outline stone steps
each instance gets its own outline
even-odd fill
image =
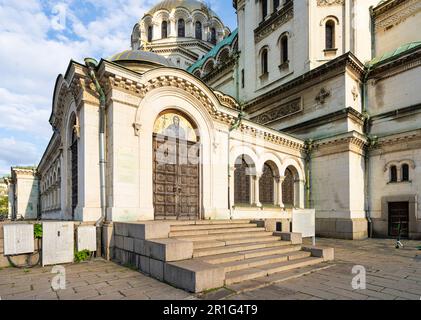
[[[324,262],[323,258],[309,257],[293,260],[289,260],[287,261],[269,264],[257,267],[251,267],[246,269],[228,272],[225,275],[225,285],[228,285],[238,283],[244,281],[267,276],[277,273],[307,266],[318,264]]]
[[[193,242],[194,249],[202,249],[216,247],[220,247],[239,244],[256,243],[266,242],[279,241],[278,237],[271,236],[268,236],[264,237],[242,238],[229,240],[207,241],[199,241]]]
[[[200,249],[194,250],[193,255],[194,258],[227,253],[233,253],[243,251],[276,247],[286,246],[290,245],[291,242],[283,241],[279,240],[275,241],[256,243],[257,242],[243,244],[229,245],[214,248],[210,248]]]
[[[265,228],[261,227],[237,228],[232,227],[229,229],[207,229],[199,230],[177,231],[172,231],[169,233],[169,237],[174,238],[184,236],[205,235],[209,235],[225,233],[230,233],[251,232],[258,232],[265,231]]]
[[[170,222],[172,226],[191,225],[215,225],[228,224],[232,225],[241,224],[249,224],[251,220],[247,219],[240,219],[238,220],[190,220],[186,221],[180,220],[170,221]]]
[[[231,253],[215,255],[207,256],[200,258],[202,261],[213,264],[217,264],[238,261],[251,258],[263,257],[272,255],[283,254],[301,250],[301,246],[297,245],[290,245],[292,246],[273,247],[273,248],[251,250],[247,251],[243,251]]]
[[[246,228],[257,227],[257,225],[256,224],[246,223],[240,223],[232,224],[234,223],[231,223],[227,224],[214,224],[192,225],[173,225],[171,226],[171,230],[172,232],[179,231],[200,230],[206,230],[223,229],[242,228]]]
[[[197,242],[195,241],[204,241],[225,240],[240,239],[248,237],[250,237],[250,233],[248,232],[237,232],[235,233],[225,233],[202,235],[185,236],[173,237],[173,238],[181,240]],[[253,235],[254,238],[272,236],[274,232],[259,231],[261,232],[254,232]]]
[[[218,264],[219,267],[223,267],[225,273],[247,269],[251,268],[258,267],[275,264],[280,262],[291,261],[310,257],[312,255],[308,252],[300,251],[296,251],[290,253],[273,255],[262,257],[253,258],[230,262]]]

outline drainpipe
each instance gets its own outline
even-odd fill
[[[306,206],[309,210],[311,207],[312,186],[311,179],[311,153],[313,149],[313,141],[314,140],[310,139],[305,142],[306,154],[305,160],[306,162]]]
[[[377,136],[370,136],[371,127],[370,123],[371,119],[367,109],[368,105],[368,78],[372,67],[373,66],[369,65],[364,76],[362,86],[362,113],[364,117],[364,126],[363,128],[364,134],[368,141],[368,146],[367,146],[364,158],[365,168],[364,180],[365,198],[365,208],[366,216],[368,223],[368,235],[371,239],[373,231],[371,215],[370,200],[370,187],[371,189],[370,180],[370,150],[376,145],[377,141]]]
[[[92,58],[86,58],[85,63],[88,69],[90,78],[91,78],[99,95],[100,106],[99,111],[99,155],[100,177],[100,192],[101,212],[101,216],[99,220],[97,220],[95,225],[97,228],[97,256],[101,256],[102,248],[102,227],[106,218],[106,197],[105,174],[105,117],[106,97],[104,91],[101,86],[96,76],[95,70],[98,66],[98,62]]]
[[[241,111],[239,113],[237,118],[230,128],[229,127],[228,138],[228,144],[227,161],[228,181],[228,205],[230,213],[230,217],[231,221],[233,218],[232,214],[231,195],[231,182],[232,176],[231,178],[230,163],[230,158],[231,132],[239,128],[241,124],[242,120],[245,116],[245,114],[243,110],[243,107],[241,107]]]

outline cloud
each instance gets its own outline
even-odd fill
[[[41,155],[37,146],[31,143],[24,141],[20,141],[13,138],[0,138],[1,151],[0,154],[0,175],[11,173],[10,172],[11,163],[15,166],[26,166],[38,164]]]

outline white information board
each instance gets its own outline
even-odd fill
[[[294,209],[292,215],[292,232],[297,233],[301,233],[303,238],[315,237],[316,233],[315,228],[315,209]]]
[[[43,266],[48,265],[52,265],[64,263],[71,263],[74,259],[74,222],[43,222],[42,258],[42,262]]]
[[[33,224],[17,224],[6,224],[3,226],[4,234],[4,255],[15,255],[33,253],[34,251],[34,228]]]
[[[88,250],[94,253],[97,249],[96,240],[96,227],[94,226],[81,226],[77,228],[77,250],[79,251]]]

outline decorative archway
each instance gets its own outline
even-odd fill
[[[200,175],[201,170],[200,151],[200,138],[196,123],[183,113],[175,109],[168,109],[160,113],[154,124],[153,133],[153,202],[156,220],[195,220],[200,218]]]

